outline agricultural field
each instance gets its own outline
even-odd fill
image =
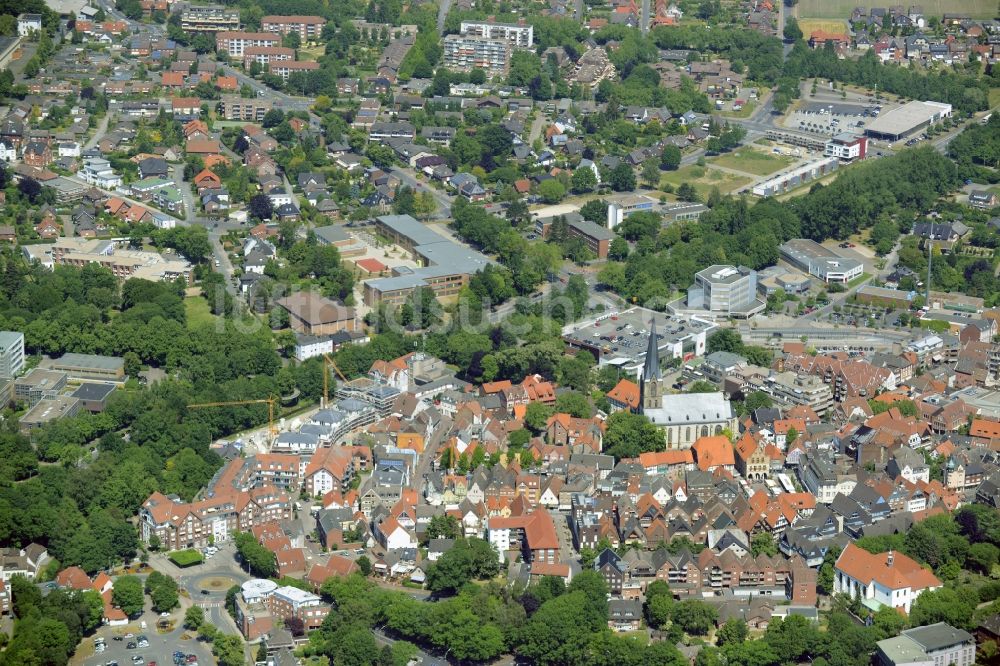
[[[761,176],[766,176],[781,170],[795,162],[796,158],[790,156],[773,154],[747,147],[710,159],[709,163],[746,173]]]
[[[675,171],[665,173],[661,180],[661,186],[668,184],[675,189],[683,183],[690,183],[697,191],[703,200],[707,198],[713,187],[718,188],[719,192],[723,194],[735,191],[751,183],[753,179],[749,176],[743,177],[711,168],[694,165],[690,165]]]
[[[993,0],[928,0],[921,3],[925,17],[936,16],[940,17],[945,13],[963,13],[968,14],[974,18],[993,18],[997,9],[997,3]],[[854,0],[800,0],[797,13],[800,18],[800,26],[804,19],[815,18],[831,18],[848,19],[854,8],[860,4]],[[892,3],[886,3],[878,6],[887,6]],[[804,33],[808,35],[808,31],[802,27]]]
[[[833,18],[804,18],[799,20],[799,25],[806,39],[815,31],[821,30],[827,33],[837,33],[842,34],[847,32],[848,28],[846,19],[836,20]],[[849,18],[852,8],[847,11],[846,17]]]

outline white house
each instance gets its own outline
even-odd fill
[[[42,16],[38,14],[21,13],[17,18],[18,36],[28,36],[34,32],[38,32],[42,30]]]
[[[13,144],[8,144],[4,142],[0,141],[0,160],[10,162],[16,160],[17,156],[17,151]]]
[[[923,591],[939,589],[943,584],[931,572],[923,568],[915,561],[901,553],[890,551],[874,555],[850,542],[839,556],[835,565],[834,591],[860,598],[863,604],[875,610],[884,606],[909,613],[913,602]]]
[[[376,532],[379,542],[387,551],[399,550],[418,547],[418,542],[415,536],[401,525],[397,519],[393,517],[389,517],[377,526]]]
[[[79,174],[80,178],[89,184],[104,189],[110,190],[115,189],[121,186],[123,182],[122,177],[114,172],[108,160],[101,158],[92,158],[86,160]]]
[[[67,142],[63,142],[58,145],[57,152],[59,157],[80,157],[81,153],[81,147],[79,143],[74,141]]]
[[[299,362],[312,358],[328,354],[333,352],[333,343],[331,338],[327,337],[318,337],[306,335],[298,335],[294,353],[295,357]]]

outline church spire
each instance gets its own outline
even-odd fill
[[[658,380],[661,378],[658,354],[658,340],[654,318],[651,322],[649,337],[642,377],[642,381]]]

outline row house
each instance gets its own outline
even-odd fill
[[[545,509],[537,509],[531,513],[507,518],[491,518],[487,520],[487,529],[488,541],[497,551],[503,562],[508,551],[520,551],[523,561],[530,564],[535,562],[552,564],[560,562],[560,548],[559,541],[551,515]]]

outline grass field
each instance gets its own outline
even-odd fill
[[[669,184],[675,189],[684,182],[688,182],[695,187],[702,199],[706,198],[714,187],[718,188],[721,193],[725,194],[741,188],[752,182],[752,178],[739,176],[705,167],[690,165],[673,172],[666,173],[661,180],[661,184]]]
[[[745,148],[708,160],[713,164],[750,174],[765,176],[777,172],[795,162],[795,158],[790,156],[772,154],[750,148]]]
[[[974,18],[993,18],[997,8],[996,0],[927,0],[921,3],[925,17],[937,16],[941,17],[943,13],[965,13]],[[830,18],[849,19],[854,7],[860,4],[854,0],[800,0],[798,7],[798,16],[805,18]],[[803,33],[809,34],[803,26]],[[800,17],[800,26],[803,21]]]
[[[804,18],[799,20],[799,25],[806,39],[815,31],[821,30],[828,33],[845,33],[847,30],[846,20],[837,20],[826,18]],[[848,12],[846,18],[848,18],[853,7]]]
[[[1000,88],[991,88],[989,94],[988,101],[990,109],[1000,106]]]
[[[190,296],[184,299],[188,328],[193,329],[200,328],[205,325],[213,325],[216,321],[217,317],[211,313],[208,302],[202,296]]]
[[[202,554],[196,550],[190,549],[185,550],[171,552],[168,556],[169,560],[179,567],[188,567],[202,562],[203,558]]]

